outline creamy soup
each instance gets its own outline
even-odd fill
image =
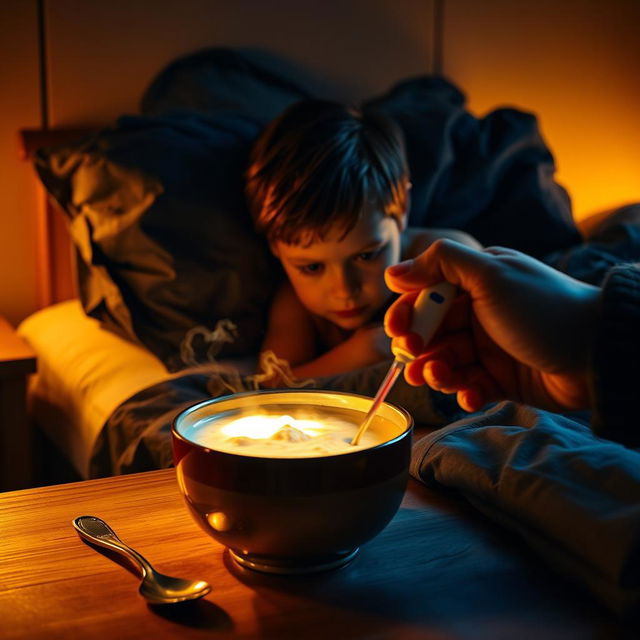
[[[355,447],[350,443],[360,425],[337,418],[325,417],[320,420],[302,419],[286,415],[254,415],[225,420],[216,420],[188,434],[191,440],[210,449],[249,456],[286,458],[315,457],[348,453],[380,444],[384,440],[372,429],[368,429]]]

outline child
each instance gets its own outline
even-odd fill
[[[288,277],[274,297],[262,351],[272,350],[278,358],[286,360],[297,378],[331,375],[363,367],[390,358],[390,342],[382,327],[382,317],[393,296],[384,281],[385,267],[419,254],[439,237],[449,237],[478,248],[479,244],[468,234],[454,230],[407,229],[410,185],[402,132],[389,118],[375,111],[352,109],[333,102],[310,100],[294,104],[265,129],[254,145],[247,174],[246,195],[257,231],[264,234]]]

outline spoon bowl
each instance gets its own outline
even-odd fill
[[[177,603],[200,598],[211,592],[211,587],[207,582],[200,580],[190,580],[168,576],[157,571],[152,566],[141,554],[121,541],[107,523],[95,516],[81,516],[74,519],[72,523],[81,538],[90,543],[115,551],[135,563],[140,569],[142,576],[142,581],[139,588],[139,594],[152,604],[166,604]]]
[[[165,604],[182,602],[199,598],[207,594],[211,591],[211,587],[207,582],[199,580],[197,581],[172,577],[153,571],[154,573],[145,575],[140,585],[139,590],[140,595],[153,604]]]

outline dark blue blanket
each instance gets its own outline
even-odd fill
[[[640,452],[594,436],[584,421],[573,416],[563,416],[512,403],[504,403],[480,415],[470,417],[436,431],[414,445],[411,470],[415,477],[430,486],[458,491],[490,518],[521,535],[529,546],[554,568],[588,589],[614,612],[622,615],[635,614],[640,600]]]

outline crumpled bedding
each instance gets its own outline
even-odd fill
[[[170,434],[171,422],[181,409],[197,402],[229,393],[230,384],[237,390],[253,389],[248,380],[220,372],[219,362],[198,367],[197,371],[187,370],[177,374],[170,380],[152,386],[133,396],[122,404],[108,419],[95,446],[91,464],[91,478],[161,468],[172,465]],[[545,260],[553,266],[579,279],[597,284],[612,265],[640,257],[640,206],[622,208],[610,216],[607,222],[592,235],[589,240],[576,247],[550,254]],[[416,424],[438,427],[448,424],[466,415],[457,405],[454,398],[428,389],[411,387],[401,378],[392,390],[388,399],[410,411]],[[373,396],[390,364],[390,360],[373,366],[339,375],[317,379],[312,383],[315,387]]]
[[[529,252],[574,277],[593,283],[599,282],[612,264],[640,257],[640,207],[626,207],[611,217],[584,243],[571,217],[569,195],[554,180],[553,155],[541,137],[534,115],[512,109],[498,109],[478,119],[466,110],[464,93],[444,78],[425,76],[405,80],[367,103],[390,113],[400,124],[405,134],[413,186],[410,224],[453,227],[469,231],[486,245],[499,244]],[[175,113],[217,114],[265,123],[293,100],[305,97],[301,89],[277,70],[264,68],[256,54],[214,48],[173,62],[155,78],[141,100],[144,114],[169,120]],[[91,466],[93,476],[135,472],[171,465],[170,420],[185,406],[229,392],[217,373],[218,365],[213,361],[197,370],[185,369],[169,380],[138,393],[121,405],[108,420],[96,445]],[[412,413],[416,423],[437,427],[451,422],[463,415],[453,399],[424,389],[412,389],[400,381],[389,397]],[[389,364],[383,364],[313,382],[318,387],[373,396]],[[246,389],[245,382],[235,382]]]
[[[518,533],[535,552],[552,567],[588,589],[615,613],[622,615],[633,614],[640,602],[640,452],[595,436],[582,416],[562,416],[506,401],[483,414],[470,417],[433,432],[414,445],[411,466],[411,474],[429,486],[457,491],[491,519]]]
[[[172,458],[170,428],[173,420],[180,411],[196,403],[236,392],[255,390],[250,378],[231,374],[225,364],[210,363],[174,376],[170,379],[153,385],[136,394],[120,405],[109,418],[97,439],[90,465],[90,478],[144,471],[168,467],[173,464]],[[388,401],[403,407],[411,413],[416,423],[435,426],[442,425],[463,414],[452,397],[410,386],[401,378],[390,393]],[[306,388],[325,389],[373,396],[386,372],[390,362],[382,362],[374,366],[340,375],[312,380]]]

